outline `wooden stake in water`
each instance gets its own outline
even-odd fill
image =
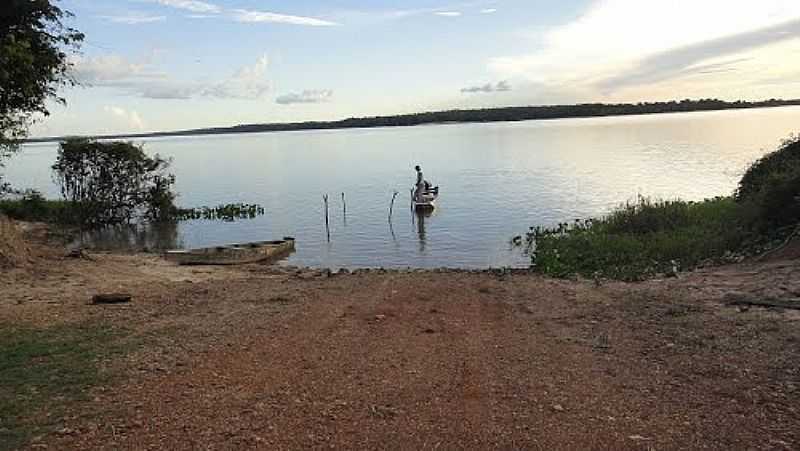
[[[343,211],[343,223],[346,228],[347,225],[347,206],[345,198],[345,194],[343,191],[341,194],[342,199]]]
[[[330,242],[329,216],[328,196],[326,193],[323,197],[325,208],[325,222],[327,238],[328,242]]]
[[[393,212],[393,206],[396,198],[399,193],[396,190],[393,194],[393,195],[390,206],[389,216],[388,218],[390,223],[391,223]]]

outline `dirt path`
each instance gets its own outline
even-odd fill
[[[49,264],[5,274],[0,284],[0,320],[32,323],[106,321],[149,339],[148,346],[122,363],[128,376],[117,385],[92,391],[88,405],[76,405],[64,425],[70,433],[45,437],[32,446],[58,449],[303,449],[308,448],[395,449],[800,449],[800,316],[796,312],[724,307],[720,301],[733,290],[795,298],[800,291],[800,262],[773,262],[750,267],[742,265],[698,272],[681,278],[635,285],[556,281],[529,275],[502,276],[459,273],[375,273],[328,277],[311,273],[296,274],[263,267],[192,269],[174,267],[154,257],[97,255],[92,262],[51,259]],[[92,292],[123,289],[136,295],[129,306],[98,307],[85,304]],[[85,411],[101,412],[87,419],[76,419]]]

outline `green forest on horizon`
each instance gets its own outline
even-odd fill
[[[717,99],[706,99],[694,100],[686,99],[681,101],[626,103],[615,104],[591,103],[568,105],[559,105],[450,110],[409,114],[353,118],[334,121],[314,121],[283,123],[243,124],[226,127],[203,128],[177,131],[165,131],[141,133],[87,136],[96,139],[112,139],[249,133],[359,128],[396,127],[443,123],[472,123],[540,120],[572,118],[656,114],[759,108],[764,108],[800,105],[800,99],[774,99],[753,102],[745,101],[730,102]],[[45,137],[28,139],[31,143],[63,140],[65,137]]]

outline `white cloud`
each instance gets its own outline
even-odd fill
[[[463,10],[482,7],[496,2],[489,0],[471,0],[473,1],[450,2],[444,2],[438,6],[432,7],[400,9],[383,9],[379,8],[373,9],[349,10],[339,11],[335,16],[340,22],[348,24],[372,24],[386,21],[401,20],[421,16],[436,15],[444,17],[458,17],[463,15]],[[485,14],[496,12],[495,8],[487,8],[480,11]]]
[[[218,81],[196,81],[171,79],[166,73],[156,71],[148,64],[131,62],[121,56],[110,55],[88,58],[79,58],[74,61],[74,72],[77,80],[90,86],[117,88],[129,94],[154,99],[188,99],[198,97],[212,97],[222,99],[264,99],[270,90],[270,84],[267,76],[269,61],[266,55],[258,59],[253,65],[242,67],[226,79]]]
[[[263,100],[271,90],[271,86],[267,76],[269,62],[266,55],[260,58],[254,65],[242,67],[228,78],[220,81],[202,82],[194,82],[182,80],[163,80],[135,84],[128,89],[135,94],[149,99],[168,100],[182,100],[200,97],[210,97],[220,99]]]
[[[727,37],[715,39],[677,48],[654,54],[642,59],[623,73],[612,76],[600,82],[601,86],[608,90],[631,85],[643,85],[681,76],[697,74],[709,74],[735,71],[737,66],[744,62],[750,61],[754,57],[743,57],[729,58],[729,55],[738,55],[745,51],[800,37],[800,19],[794,21],[753,31],[741,33]]]
[[[337,23],[325,20],[309,17],[297,16],[281,14],[270,12],[254,11],[248,10],[238,9],[233,11],[234,20],[244,23],[274,23],[309,26],[337,26]]]
[[[194,83],[182,83],[171,81],[138,84],[129,87],[128,91],[145,98],[161,100],[183,100],[190,99],[201,93],[203,88]]]
[[[201,89],[200,95],[219,98],[223,99],[227,98],[244,99],[261,99],[270,91],[270,84],[267,78],[267,73],[269,62],[267,55],[263,55],[253,66],[248,66],[240,68],[233,76],[221,82],[214,83]]]
[[[483,85],[473,86],[461,89],[462,93],[472,94],[481,93],[504,92],[511,91],[512,87],[508,81],[501,81],[495,84],[489,83]]]
[[[132,62],[121,56],[117,55],[106,55],[102,56],[90,57],[79,56],[71,58],[70,62],[73,66],[73,74],[78,81],[89,85],[107,85],[126,80],[137,79],[157,79],[167,77],[164,73],[152,70],[148,64]]]
[[[219,6],[206,2],[195,0],[156,0],[156,2],[162,5],[189,11],[196,13],[219,14],[222,10]]]
[[[576,20],[549,30],[543,37],[540,50],[527,54],[494,58],[489,63],[489,68],[501,77],[516,77],[533,83],[551,85],[590,85],[640,69],[643,63],[664,61],[647,59],[683,48],[698,47],[705,43],[768,28],[800,17],[800,3],[795,0],[763,0],[756,2],[721,0],[674,0],[667,2],[632,0],[595,0],[584,14]],[[718,49],[721,53],[715,55],[713,51],[701,54],[689,64],[702,64],[715,57],[737,55],[737,48],[732,46]]]
[[[149,16],[141,14],[130,14],[132,15],[120,16],[99,16],[100,18],[116,23],[126,24],[131,25],[135,25],[148,23],[161,22],[167,19],[165,16]]]
[[[217,5],[203,1],[191,0],[145,0],[157,2],[162,5],[185,10],[193,13],[186,16],[187,18],[196,19],[201,19],[217,17],[221,14],[225,13],[225,17],[241,23],[272,23],[296,25],[322,27],[338,26],[339,24],[335,22],[318,18],[284,14],[266,11],[261,11],[242,9],[226,9]]]
[[[144,122],[136,111],[129,111],[123,108],[116,106],[107,106],[103,108],[105,112],[112,115],[116,119],[124,123],[126,127],[139,131],[144,130],[146,126]]]
[[[320,103],[327,102],[333,97],[333,90],[305,90],[300,93],[291,93],[283,95],[277,98],[276,102],[283,105],[299,104]]]

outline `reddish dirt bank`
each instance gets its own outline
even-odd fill
[[[155,257],[95,255],[92,260],[62,260],[52,254],[32,267],[4,273],[0,285],[0,320],[44,325],[56,322],[103,321],[124,327],[130,334],[146,338],[146,346],[122,362],[108,363],[122,368],[125,377],[112,386],[97,388],[65,418],[63,432],[40,438],[31,446],[58,449],[303,449],[307,448],[452,449],[800,449],[800,315],[797,311],[726,307],[722,301],[732,291],[760,298],[800,298],[800,261],[781,261],[703,270],[677,279],[631,284],[555,281],[528,274],[374,273],[327,277],[310,272],[297,274],[260,266],[188,269],[172,266]],[[133,304],[120,306],[87,306],[92,293],[123,290],[134,294]]]

